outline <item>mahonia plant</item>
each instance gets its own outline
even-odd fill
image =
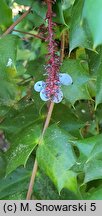
[[[37,81],[39,82],[35,83],[34,88],[35,91],[40,92],[40,97],[43,101],[47,101],[50,100],[55,103],[58,103],[62,101],[63,97],[63,93],[61,89],[61,85],[68,85],[72,84],[72,80],[71,76],[65,73],[59,73],[61,64],[60,57],[58,54],[58,46],[54,38],[55,34],[55,30],[56,24],[57,23],[53,22],[53,17],[57,16],[56,15],[52,10],[52,3],[53,5],[56,1],[55,0],[53,1],[49,0],[48,2],[47,0],[48,8],[46,16],[47,28],[48,35],[46,39],[46,42],[48,42],[48,47],[47,62],[45,68],[45,73],[44,73],[47,77],[45,81]]]

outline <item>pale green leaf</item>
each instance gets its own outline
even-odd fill
[[[82,16],[83,4],[84,2],[81,0],[77,0],[79,1],[76,1],[73,7],[71,17],[70,32],[70,39],[69,43],[70,47],[70,53],[74,48],[78,47],[82,47],[90,49],[92,49],[92,42],[91,35],[89,34],[87,35],[82,25],[81,24],[82,17],[80,16]]]
[[[99,135],[93,136],[85,139],[74,141],[75,145],[79,148],[80,152],[81,153],[87,157],[88,159],[90,157],[91,153],[95,146],[96,144],[96,146],[100,143],[101,146],[102,134]]]
[[[82,16],[83,24],[83,26],[85,22],[86,23],[86,27],[88,26],[93,39],[93,49],[95,49],[98,45],[102,44],[102,22],[101,24],[102,16],[102,1],[100,0],[94,0],[94,2],[93,4],[93,0],[85,0],[84,3]]]
[[[86,100],[91,99],[91,97],[88,90],[87,86],[88,82],[92,79],[91,78],[88,73],[84,68],[80,61],[76,60],[75,60],[69,59],[71,60],[66,60],[64,61],[62,66],[61,68],[61,72],[67,73],[71,76],[73,80],[73,84],[69,86],[64,86],[62,87],[65,99],[73,105],[74,105],[74,103],[78,100],[84,99]]]
[[[75,164],[76,160],[71,144],[69,143],[70,137],[69,135],[62,130],[57,127],[58,126],[52,125],[54,126],[49,127],[44,137],[43,142],[39,147],[37,151],[37,158],[39,166],[43,169],[43,170],[50,178],[56,186],[59,192],[64,188],[66,188],[76,193],[77,192],[77,188],[76,173],[75,174],[72,170],[71,172],[71,167]]]
[[[98,179],[102,179],[102,160],[94,160],[96,159],[92,160],[86,163],[85,164],[84,168],[85,174],[84,184],[90,181]]]
[[[17,93],[16,90],[17,90],[17,86],[16,86],[14,77],[16,76],[16,70],[15,66],[16,56],[18,40],[18,37],[13,35],[8,35],[0,39],[0,101],[7,104],[8,103],[12,100],[14,100],[15,97]]]

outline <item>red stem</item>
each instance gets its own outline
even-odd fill
[[[16,29],[18,30],[14,29],[13,30],[13,31],[18,32],[23,34],[27,34],[34,37],[38,38],[45,41],[45,38],[39,35],[37,35],[27,32],[23,31]]]
[[[30,12],[31,11],[31,7],[21,15],[9,28],[4,32],[2,36],[4,36],[8,34],[13,30],[15,26],[21,22]]]
[[[53,36],[53,30],[52,15],[52,2],[49,0],[48,1],[48,26],[49,40],[49,51],[51,51],[51,58],[53,64],[54,62],[54,51]],[[52,68],[53,71],[55,69]],[[51,72],[53,73],[54,71]]]
[[[60,64],[59,56],[56,53],[57,49],[57,45],[54,38],[54,26],[57,25],[53,22],[52,18],[54,14],[53,15],[52,6],[53,2],[51,0],[47,0],[47,5],[48,9],[46,18],[48,21],[48,65],[51,65],[47,67],[47,73],[48,77],[46,81],[47,85],[46,89],[47,95],[47,96],[51,98],[52,96],[56,96],[56,93],[59,88],[60,87],[56,84],[59,82],[59,77],[58,75]]]

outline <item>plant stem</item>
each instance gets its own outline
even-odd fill
[[[37,159],[35,159],[35,160],[32,173],[30,181],[28,190],[26,199],[29,200],[31,199],[31,197],[33,189],[35,179],[38,167]],[[53,102],[50,102],[50,106],[49,106],[47,115],[45,123],[43,129],[41,136],[39,140],[39,144],[38,142],[39,145],[42,143],[43,137],[45,133],[47,128],[48,128],[51,118],[52,112],[53,112],[54,104]],[[61,42],[61,51],[60,58],[62,63],[64,56],[64,50],[65,38],[63,34],[65,33],[62,33]],[[49,22],[49,30],[48,30],[51,35],[49,43],[50,45],[51,46],[53,38],[52,39],[53,31],[51,25],[52,27],[51,19]],[[50,15],[52,14],[52,5],[51,1],[47,0],[48,8],[48,12],[49,10],[51,14]],[[53,52],[52,55],[53,59],[54,57],[54,51],[52,47]]]
[[[35,178],[37,172],[38,166],[37,160],[36,158],[34,164],[32,174],[30,181],[28,190],[26,199],[29,200],[31,199],[31,197],[33,189]],[[51,101],[49,108],[46,120],[44,126],[40,139],[39,138],[39,143],[37,144],[41,144],[43,139],[44,134],[49,125],[52,113],[54,107],[54,103],[52,102]]]
[[[28,190],[26,200],[30,200],[31,198],[32,193],[34,184],[35,178],[38,168],[38,164],[36,158],[34,164],[31,177]]]
[[[63,60],[64,58],[64,50],[65,46],[64,48],[65,44],[65,36],[64,31],[61,36],[61,55],[60,53],[61,58],[60,58],[62,63]]]
[[[12,31],[18,32],[23,34],[27,34],[33,37],[35,37],[45,41],[45,38],[38,35],[36,35],[32,33],[27,32],[19,30],[12,29],[14,30]]]
[[[21,22],[30,12],[31,10],[31,6],[25,13],[24,11],[24,15],[23,13],[11,26],[1,35],[4,36],[5,36],[11,32],[17,24]]]

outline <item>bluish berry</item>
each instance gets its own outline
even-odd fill
[[[72,84],[73,82],[71,76],[65,73],[59,73],[59,80],[62,85],[66,85],[67,86]]]
[[[51,102],[52,101],[55,103],[60,103],[62,101],[63,97],[63,92],[59,89],[55,95],[51,98]]]
[[[40,92],[45,86],[45,82],[43,81],[39,81],[37,82],[36,82],[34,86],[34,90],[37,92]]]
[[[40,97],[43,101],[47,101],[51,99],[47,96],[47,93],[45,89],[42,89],[40,93]]]

